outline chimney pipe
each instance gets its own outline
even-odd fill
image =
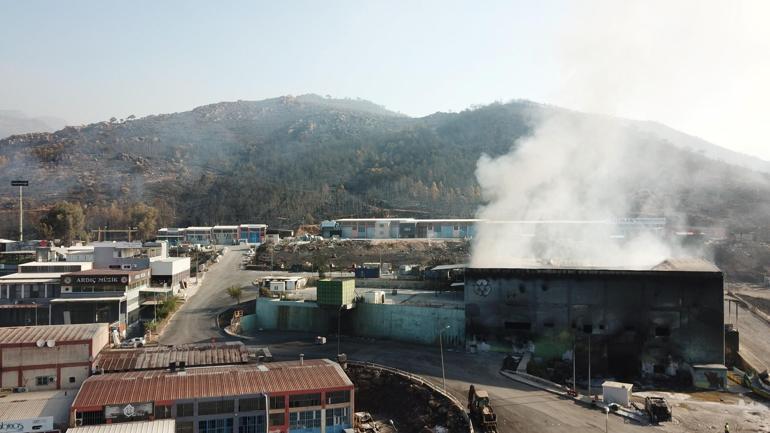
[[[300,356],[300,365],[304,365],[304,354],[301,353],[299,356]]]
[[[175,372],[176,372],[177,365],[176,362],[170,362],[169,365],[170,372],[174,373]]]

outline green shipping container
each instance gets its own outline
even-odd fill
[[[352,304],[355,297],[355,279],[334,280],[328,279],[318,280],[317,287],[317,302],[321,305],[330,305],[339,306],[345,304]]]

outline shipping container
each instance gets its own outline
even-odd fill
[[[340,279],[338,280],[324,279],[317,282],[317,303],[323,305],[343,305],[353,303],[355,296],[355,280],[351,279]]]

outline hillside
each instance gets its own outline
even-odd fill
[[[457,113],[438,113],[422,118],[410,118],[365,101],[305,95],[256,101],[221,102],[183,112],[101,122],[80,127],[68,127],[53,133],[22,134],[0,140],[0,180],[7,190],[0,200],[0,208],[8,213],[17,207],[15,192],[7,185],[10,178],[30,178],[27,208],[40,209],[59,199],[77,200],[88,206],[104,206],[114,202],[143,201],[166,206],[163,223],[183,225],[257,221],[284,227],[334,217],[387,215],[472,217],[483,200],[474,173],[479,156],[484,153],[494,156],[505,154],[516,140],[532,132],[533,114],[557,112],[576,118],[587,115],[524,101],[490,105]],[[609,118],[601,121],[625,126],[638,136],[631,153],[640,161],[652,155],[665,156],[651,168],[630,170],[626,179],[640,205],[634,208],[637,215],[681,215],[681,224],[733,227],[760,232],[769,226],[770,189],[767,175],[716,159],[692,147],[692,142],[672,143],[680,138],[675,131],[661,132],[661,127]],[[5,218],[0,236],[9,236],[14,223]],[[678,202],[676,212],[666,207],[675,193]]]

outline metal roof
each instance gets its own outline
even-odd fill
[[[61,275],[68,273],[66,272],[62,272],[60,273],[15,273],[0,277],[0,283],[7,283],[11,284],[18,283],[59,283]]]
[[[173,347],[162,347],[120,350],[103,350],[97,358],[95,365],[106,372],[132,371],[137,370],[168,369],[170,362],[185,362],[187,367],[221,365],[247,363],[249,359],[249,353],[244,344],[234,344],[196,345]]]
[[[200,367],[174,373],[164,370],[160,370],[114,373],[91,376],[83,383],[73,405],[73,409],[136,402],[161,401],[170,401],[186,399],[207,398],[265,393],[274,394],[308,391],[332,388],[351,388],[353,384],[339,365],[329,360],[306,360],[302,366],[297,362],[288,362],[259,365],[242,365],[219,367]]]
[[[67,433],[174,433],[176,428],[175,419],[162,419],[164,420],[145,421],[107,424],[76,427],[67,429]]]
[[[57,342],[72,341],[83,341],[90,340],[96,335],[100,333],[108,334],[108,323],[96,323],[94,324],[47,325],[43,326],[9,327],[4,327],[0,328],[0,346],[16,344],[34,344],[41,340],[53,340]]]
[[[80,302],[110,302],[123,301],[127,298],[124,296],[115,296],[111,297],[87,297],[65,298],[58,298],[50,299],[49,303],[57,303]]]
[[[90,269],[74,272],[65,273],[70,276],[89,275],[98,275],[96,276],[105,275],[135,275],[144,272],[148,272],[148,268],[136,270],[118,269],[100,269]]]
[[[49,416],[53,417],[55,423],[68,423],[70,405],[74,400],[76,393],[72,390],[59,390],[57,391],[43,391],[19,393],[12,393],[0,398],[0,420],[19,420]]]

